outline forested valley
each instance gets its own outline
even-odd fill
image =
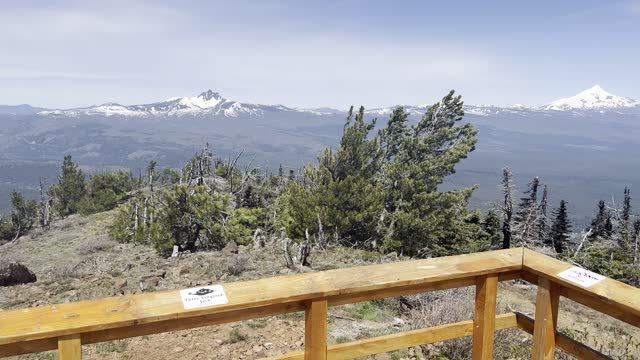
[[[145,170],[135,174],[126,171],[106,172],[87,177],[69,155],[64,158],[57,181],[48,186],[46,179],[40,179],[40,198],[32,201],[15,191],[11,196],[12,210],[0,219],[0,240],[10,244],[37,227],[45,232],[52,220],[75,214],[84,216],[117,208],[115,219],[108,227],[108,235],[120,242],[152,246],[161,256],[176,256],[180,253],[222,249],[230,243],[258,248],[282,246],[287,267],[295,269],[311,266],[308,259],[312,252],[333,247],[346,247],[372,252],[422,258],[523,246],[534,249],[630,284],[640,287],[640,263],[638,246],[640,218],[631,207],[631,188],[622,189],[623,203],[594,199],[597,210],[590,225],[584,229],[572,227],[567,203],[549,204],[548,194],[554,187],[537,177],[524,186],[521,194],[515,190],[512,171],[505,166],[502,179],[498,179],[504,195],[487,211],[469,208],[468,201],[476,187],[441,191],[440,187],[446,177],[455,173],[456,165],[475,149],[477,131],[472,124],[461,122],[464,115],[462,98],[452,91],[431,107],[416,124],[408,125],[409,113],[402,107],[395,108],[383,126],[376,127],[376,119],[366,120],[364,108],[349,111],[338,148],[324,150],[315,161],[299,169],[281,169],[276,173],[265,171],[242,152],[226,159],[214,155],[206,145],[180,168],[158,168],[156,161],[151,161]]]

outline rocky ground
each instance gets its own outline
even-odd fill
[[[0,311],[126,294],[183,288],[222,282],[230,282],[289,274],[280,246],[258,251],[245,247],[229,247],[219,252],[201,252],[168,259],[160,257],[148,247],[117,243],[109,238],[105,230],[114,213],[108,212],[84,218],[76,216],[55,222],[48,232],[35,231],[12,244],[0,246],[0,264],[19,261],[33,271],[38,279],[34,283],[0,288]],[[255,359],[302,349],[304,316],[301,312],[255,320],[84,346],[83,350],[85,359]],[[343,306],[330,309],[329,341],[335,343],[472,318],[473,289],[459,289],[425,295],[421,300],[421,308],[410,310],[394,299]],[[640,331],[625,324],[563,299],[558,327],[567,334],[619,358],[640,359]],[[311,262],[314,270],[363,265],[382,261],[378,254],[339,248],[311,254]],[[469,339],[378,355],[375,359],[430,358],[468,358]],[[535,300],[535,287],[515,282],[500,284],[500,311],[517,311],[532,313]],[[517,330],[501,331],[497,338],[496,357],[506,359],[528,358],[527,349],[530,345],[530,336]],[[56,359],[55,352],[21,356],[20,359]]]

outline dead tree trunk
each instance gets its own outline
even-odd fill
[[[305,266],[310,266],[308,259],[311,252],[311,248],[309,242],[305,241],[300,244],[298,248],[298,252],[297,256],[292,256],[290,244],[291,240],[286,237],[283,241],[283,247],[285,260],[288,268],[294,270],[298,270]]]

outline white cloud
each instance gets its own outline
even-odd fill
[[[32,101],[37,105],[66,107],[113,101],[131,103],[151,101],[213,88],[240,100],[283,103],[296,106],[345,106],[353,102],[365,102],[372,107],[395,103],[430,102],[450,88],[463,88],[472,84],[499,81],[498,73],[505,67],[496,57],[479,48],[456,46],[430,40],[412,41],[350,31],[331,30],[290,32],[266,27],[246,28],[218,13],[219,8],[203,9],[204,16],[149,3],[127,2],[99,6],[92,2],[80,2],[66,6],[28,9],[12,8],[0,13],[0,43],[4,44],[0,65],[0,103]],[[33,100],[36,95],[28,88],[36,86],[46,101]]]

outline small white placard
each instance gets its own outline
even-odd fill
[[[210,306],[227,304],[228,300],[225,293],[222,285],[212,285],[180,290],[180,294],[184,308],[185,309],[192,309]]]
[[[588,270],[577,267],[573,267],[558,274],[556,274],[560,277],[586,288],[591,286],[605,279],[605,277],[596,273],[592,272]]]

